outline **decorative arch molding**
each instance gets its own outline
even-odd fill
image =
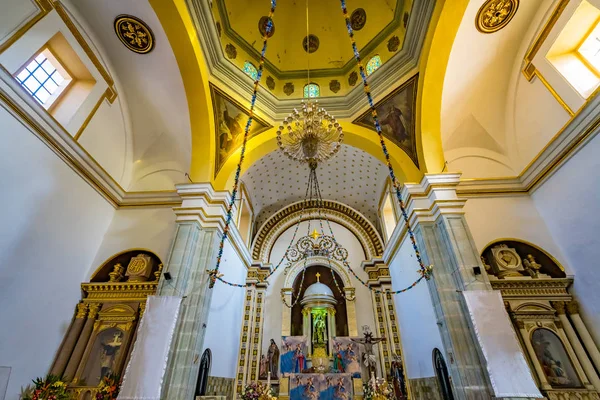
[[[348,273],[341,263],[336,260],[327,258],[322,256],[315,256],[307,258],[306,260],[300,260],[293,263],[286,272],[286,274],[283,289],[291,289],[297,276],[301,273],[306,265],[306,268],[318,265],[331,266],[331,269],[339,275],[343,283],[342,289],[347,289],[352,288],[350,277]]]
[[[129,253],[135,253],[139,252],[148,254],[156,258],[157,264],[163,264],[163,262],[159,256],[152,250],[145,248],[137,247],[125,249],[110,256],[95,269],[90,275],[89,281],[93,282],[101,273],[106,272],[106,273],[110,272],[112,264],[119,262],[120,257],[128,254]],[[127,265],[124,266],[127,267]]]
[[[367,260],[375,258],[380,258],[383,253],[383,242],[379,234],[371,222],[358,211],[344,204],[330,200],[323,200],[322,207],[328,220],[343,226],[355,235],[361,244]],[[258,231],[252,246],[252,259],[268,263],[268,258],[278,237],[297,222],[302,212],[303,200],[292,204],[282,209],[269,218]],[[317,202],[313,199],[305,207],[301,222],[313,219],[308,213],[312,210],[317,209]]]

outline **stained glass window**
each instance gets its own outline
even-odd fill
[[[48,50],[43,50],[28,64],[17,74],[16,79],[36,100],[47,109],[63,90],[64,90],[71,80],[71,78]]]
[[[320,95],[320,88],[318,84],[314,83],[310,83],[304,86],[304,97],[307,98],[312,98],[319,97]]]
[[[366,66],[366,70],[368,76],[369,75],[379,68],[382,64],[382,63],[381,59],[379,55],[375,55],[375,56],[371,58],[368,62]]]
[[[256,67],[251,62],[247,61],[244,64],[243,71],[254,80],[256,80],[258,72]]]

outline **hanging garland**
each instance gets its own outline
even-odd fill
[[[347,10],[345,0],[340,0],[342,11],[353,51],[363,83],[365,93],[367,97],[374,123],[386,161],[390,176],[407,230],[419,265],[418,271],[421,275],[419,279],[406,289],[407,290],[415,285],[424,278],[429,280],[431,277],[433,265],[425,266],[418,248],[414,234],[410,226],[409,219],[401,194],[401,188],[400,184],[397,180],[390,159],[389,153],[386,146],[375,106],[367,80],[366,72],[362,64],[359,51],[355,42],[353,30]]]
[[[210,277],[209,288],[213,288],[217,279],[232,286],[244,287],[247,285],[232,284],[224,281],[218,271],[220,266],[223,253],[225,240],[227,239],[230,225],[232,220],[233,209],[238,189],[242,163],[243,163],[249,133],[253,119],[254,108],[256,101],[258,88],[262,75],[264,64],[268,38],[273,27],[272,18],[274,14],[276,6],[276,0],[271,0],[271,6],[267,21],[265,32],[263,39],[263,45],[256,79],[254,83],[253,91],[249,113],[249,117],[245,127],[244,134],[239,162],[237,166],[231,198],[227,208],[227,214],[222,236],[220,241],[215,269],[207,271]]]

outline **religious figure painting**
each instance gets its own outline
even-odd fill
[[[416,143],[415,119],[418,76],[417,74],[375,105],[379,121],[384,137],[402,149],[411,159],[418,168],[419,166]],[[354,121],[355,124],[360,125],[375,131],[374,121],[370,109]]]
[[[531,336],[531,341],[538,359],[550,385],[554,387],[583,387],[576,373],[572,363],[559,337],[553,332],[547,329],[541,328],[535,330]]]
[[[241,104],[234,100],[215,86],[211,84],[210,86],[213,105],[215,126],[215,177],[229,157],[242,145],[245,129],[249,116],[249,111]],[[250,129],[248,139],[270,128],[270,125],[255,115]]]
[[[349,374],[331,373],[326,374],[294,374],[290,375],[290,399],[295,400],[348,400],[352,398],[352,379]]]
[[[301,373],[307,368],[306,361],[306,348],[307,350],[306,342],[307,340],[305,336],[282,336],[281,365],[281,372],[283,376],[287,376],[292,373]]]
[[[333,371],[340,373],[347,373],[356,378],[360,378],[361,374],[361,368],[360,361],[361,357],[359,345],[349,337],[335,337],[333,340]]]
[[[117,368],[117,361],[119,357],[123,343],[124,332],[117,328],[108,328],[99,333],[96,338],[88,359],[86,365],[82,378],[86,385],[94,386],[98,384],[102,378],[114,373],[118,373]]]

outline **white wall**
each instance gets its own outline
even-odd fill
[[[548,228],[546,219],[538,211],[534,202],[530,196],[501,197],[481,198],[469,198],[464,208],[465,216],[479,253],[481,253],[489,243],[498,239],[513,238],[528,241],[544,249],[558,260],[565,268],[567,274],[572,274],[568,263]]]
[[[533,193],[533,200],[540,214],[546,222],[551,234],[563,253],[572,272],[575,276],[574,291],[583,311],[583,316],[588,327],[594,336],[596,343],[600,343],[600,192],[600,136],[597,135],[580,150]]]
[[[31,379],[46,374],[71,320],[75,305],[80,298],[79,284],[87,278],[87,273],[100,243],[114,213],[114,209],[33,134],[0,107],[0,186],[2,190],[0,215],[0,305],[0,365],[13,367],[6,399],[17,400],[20,387],[31,383]]]
[[[286,265],[285,261],[280,268],[270,277],[265,305],[268,318],[265,318],[263,336],[263,351],[266,351],[266,346],[272,337],[279,346],[282,329],[282,309],[281,292],[285,279],[284,269]],[[348,261],[352,268],[363,280],[367,281],[367,276],[360,266],[365,259],[365,254],[359,241],[349,230],[342,226],[332,222],[331,226],[337,241],[349,251]],[[358,330],[360,335],[362,325],[369,325],[374,333],[375,331],[374,315],[370,291],[351,276],[351,285],[356,288],[356,313]],[[276,265],[282,257],[293,236],[294,227],[290,227],[278,238],[271,252],[269,262]],[[296,240],[307,234],[308,230],[307,226],[308,222],[302,222],[299,228]],[[319,231],[318,222],[313,221],[310,231],[317,227]],[[324,232],[328,234],[327,227]]]
[[[107,260],[116,254],[132,248],[140,248],[149,250],[155,253],[163,262],[167,262],[169,253],[173,242],[176,227],[175,220],[175,215],[171,207],[145,208],[136,209],[120,209],[115,211],[114,216],[106,232],[89,270],[88,277]]]
[[[403,353],[408,379],[430,377],[435,375],[432,360],[432,350],[437,347],[443,352],[443,347],[432,303],[426,281],[422,281],[418,285],[404,293],[396,294],[394,298],[401,337]],[[389,265],[392,279],[393,290],[399,290],[409,286],[419,277],[417,271],[419,267],[409,237],[406,236],[396,254]]]
[[[204,349],[210,348],[213,356],[210,376],[231,378],[235,378],[239,348],[244,304],[245,290],[237,287],[233,287],[217,282],[213,290],[204,343]],[[226,240],[220,272],[224,274],[226,279],[232,282],[241,283],[245,282],[247,271],[241,260],[229,242]]]

